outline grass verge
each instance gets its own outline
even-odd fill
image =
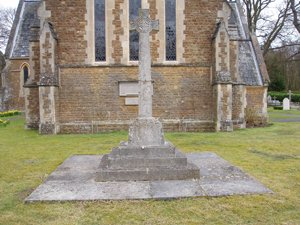
[[[276,193],[273,195],[238,196],[215,198],[201,198],[181,199],[169,201],[130,201],[108,202],[77,202],[24,204],[23,200],[34,189],[43,182],[50,173],[67,158],[74,154],[101,154],[108,153],[112,147],[117,146],[121,140],[127,140],[127,132],[121,132],[87,135],[72,135],[40,136],[34,131],[25,131],[23,117],[17,117],[12,120],[9,126],[0,129],[0,225],[31,224],[56,225],[85,224],[159,224],[239,224],[272,225],[283,224],[296,225],[300,223],[300,123],[274,123],[271,127],[241,130],[230,133],[167,133],[165,137],[184,152],[195,152],[210,151],[216,153],[256,178]]]

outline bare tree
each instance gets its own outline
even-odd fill
[[[278,7],[278,15],[275,19],[273,15],[267,15],[265,12],[267,11],[271,4],[275,2],[275,0],[243,0],[246,10],[247,17],[249,30],[257,35],[262,41],[263,51],[264,57],[268,52],[274,42],[279,38],[288,37],[287,33],[283,33],[286,23],[287,25],[287,20],[290,14],[290,6],[291,4],[290,0],[285,1],[279,9]]]
[[[292,3],[288,0],[283,7],[279,9],[279,13],[278,14],[277,19],[266,22],[268,24],[267,26],[267,30],[264,30],[262,36],[264,40],[263,41],[263,54],[266,55],[271,47],[272,43],[278,38],[284,41],[284,38],[288,36],[286,32],[288,32],[287,29],[284,33],[284,27],[287,23],[288,17],[289,17],[290,3]]]
[[[0,8],[0,49],[3,48],[5,48],[10,34],[10,31],[12,27],[16,12],[16,9],[12,8]]]
[[[293,15],[293,23],[298,32],[300,33],[300,3],[299,1],[297,5],[295,2],[295,0],[290,0],[291,2],[291,8]]]
[[[247,17],[249,30],[254,33],[257,31],[257,27],[258,21],[262,19],[262,14],[265,9],[273,2],[276,0],[243,0],[244,5],[245,3]]]

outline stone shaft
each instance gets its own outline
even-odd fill
[[[159,21],[152,21],[149,17],[149,9],[140,9],[139,14],[139,18],[135,21],[131,21],[131,30],[136,30],[139,34],[139,85],[140,89],[139,96],[139,118],[148,118],[152,117],[152,104],[153,88],[151,74],[151,59],[150,44],[149,35],[152,30],[158,30]]]
[[[141,118],[148,117],[152,117],[152,105],[153,87],[151,75],[151,62],[150,51],[149,34],[147,33],[140,33],[140,37],[139,50],[140,51],[139,58],[140,56],[139,63],[139,72],[140,70],[139,79],[139,85],[140,89],[139,98],[139,117]]]

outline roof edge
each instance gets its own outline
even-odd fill
[[[12,50],[13,41],[17,31],[18,24],[20,20],[21,13],[23,5],[25,0],[20,0],[17,9],[16,14],[14,20],[9,37],[5,51],[5,58],[10,58],[10,54]]]

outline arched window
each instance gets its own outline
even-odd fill
[[[23,63],[21,67],[20,68],[20,80],[19,85],[20,83],[20,89],[19,94],[20,92],[20,97],[24,97],[24,87],[23,87],[28,79],[29,79],[30,75],[30,68],[28,63]]]
[[[29,77],[29,70],[27,65],[23,66],[23,76],[24,84],[25,84]]]

